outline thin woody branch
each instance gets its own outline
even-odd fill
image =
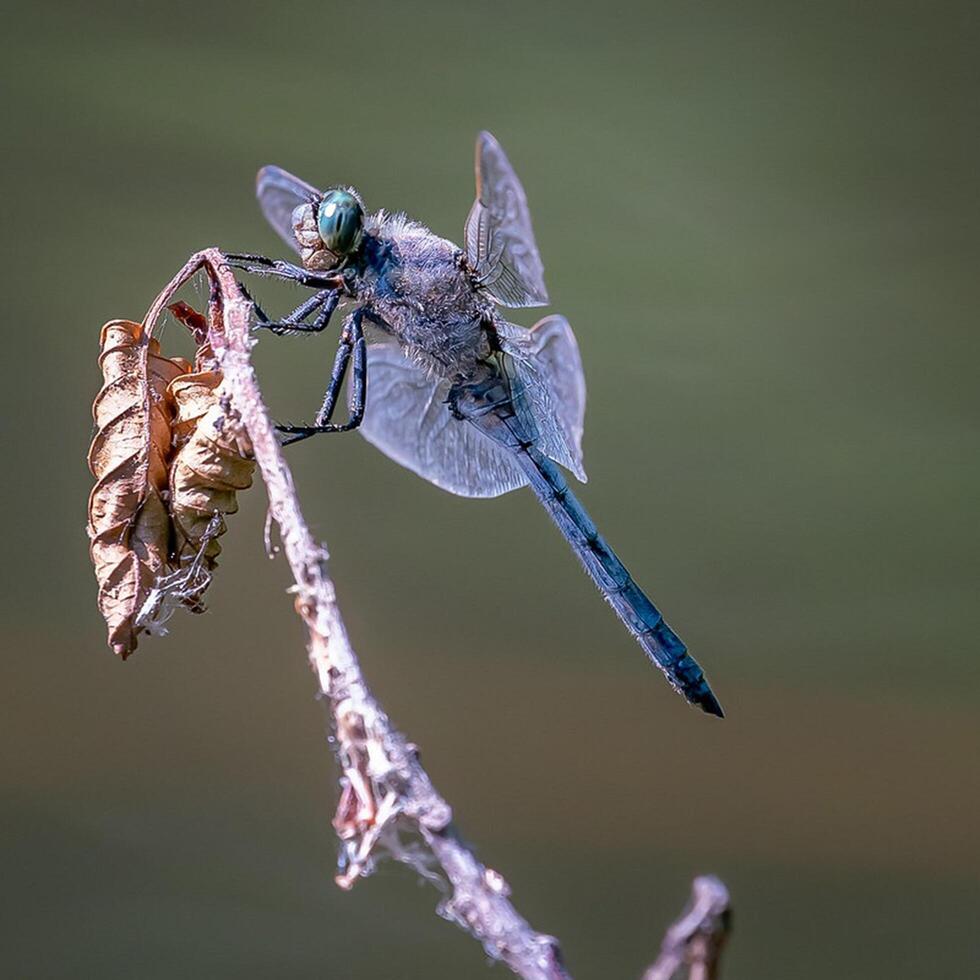
[[[250,441],[267,490],[270,516],[279,528],[282,548],[294,577],[295,608],[307,626],[309,658],[323,698],[330,709],[336,738],[332,742],[342,773],[340,798],[333,824],[342,844],[338,885],[347,889],[370,871],[381,854],[409,864],[445,892],[438,913],[473,934],[491,958],[501,961],[523,980],[572,980],[563,965],[557,940],[535,931],[511,904],[508,884],[497,872],[483,865],[457,835],[452,823],[452,811],[419,762],[415,747],[398,732],[369,690],[349,640],[326,566],[327,553],[310,533],[250,360],[252,305],[239,288],[220,251],[210,248],[193,255],[150,307],[145,323],[148,334],[181,285],[202,268],[210,280],[209,338],[224,376],[220,392],[228,409],[229,425],[237,418]],[[668,949],[669,932],[661,955],[644,980],[663,980],[671,974],[656,971]],[[697,974],[703,980],[716,976],[714,972]]]
[[[478,861],[453,831],[451,806],[436,792],[414,749],[394,727],[367,687],[336,602],[334,586],[325,569],[326,552],[310,533],[251,364],[250,305],[242,296],[220,252],[210,249],[193,256],[153,304],[146,318],[150,330],[179,287],[202,267],[221,294],[221,317],[212,317],[211,342],[224,375],[223,390],[250,439],[267,490],[270,513],[279,528],[283,550],[293,575],[296,610],[307,625],[310,662],[333,719],[336,736],[335,748],[343,774],[342,793],[334,825],[341,839],[344,867],[337,883],[350,888],[358,877],[370,871],[374,855],[380,846],[393,856],[428,871],[424,858],[402,843],[400,835],[414,832],[424,843],[442,873],[449,893],[440,907],[441,914],[468,930],[494,959],[499,959],[524,980],[568,980],[555,939],[535,932],[509,901],[509,889],[501,876]]]
[[[688,980],[717,980],[721,951],[727,939],[731,925],[730,902],[727,887],[715,876],[700,876],[693,881],[690,901],[680,917],[668,928],[658,958],[645,972],[642,980],[670,980],[686,965]]]

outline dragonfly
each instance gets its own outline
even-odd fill
[[[257,175],[257,198],[264,216],[302,264],[247,253],[228,254],[228,262],[239,271],[293,281],[314,292],[282,319],[273,319],[255,304],[256,325],[281,335],[324,332],[338,307],[345,313],[331,375],[320,410],[309,425],[277,425],[285,444],[320,434],[355,430],[388,457],[444,490],[467,497],[493,497],[528,485],[618,617],[678,693],[711,715],[724,715],[699,666],[607,542],[564,478],[562,467],[584,483],[582,445],[586,392],[579,349],[569,322],[559,314],[546,316],[529,329],[506,321],[500,309],[545,306],[549,300],[525,192],[501,145],[484,131],[476,138],[476,197],[466,221],[462,249],[402,213],[368,210],[356,189],[337,185],[322,191],[276,166],[264,166]],[[333,420],[347,379],[347,420]]]

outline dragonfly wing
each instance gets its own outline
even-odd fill
[[[527,484],[528,479],[509,451],[480,433],[476,427],[453,416],[445,403],[449,387],[448,382],[430,378],[427,373],[407,359],[396,345],[389,343],[371,343],[367,349],[367,396],[364,418],[359,429],[364,438],[391,459],[439,487],[455,494],[470,497],[494,497]]]
[[[524,190],[500,145],[491,134],[482,131],[476,142],[476,197],[465,226],[465,242],[467,259],[476,272],[483,287],[498,304],[511,307],[547,305],[548,296],[543,277],[543,267],[536,244]]]
[[[256,181],[256,195],[263,214],[272,227],[288,246],[298,253],[298,246],[293,229],[291,217],[295,208],[303,204],[316,202],[322,197],[322,193],[310,185],[279,167],[270,165],[259,169]]]
[[[581,444],[583,432],[586,395],[585,383],[578,346],[572,328],[563,316],[553,315],[541,319],[531,330],[505,322],[497,323],[498,340],[507,355],[512,392],[523,415],[531,420],[537,433],[538,448],[547,456],[569,469],[581,481],[586,481]]]

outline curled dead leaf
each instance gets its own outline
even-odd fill
[[[255,465],[247,435],[219,395],[222,376],[208,341],[209,320],[181,302],[169,308],[188,328],[199,344],[194,365],[182,358],[167,359],[139,323],[113,320],[102,329],[100,364],[105,382],[93,406],[97,429],[89,455],[89,466],[97,481],[89,501],[90,551],[99,584],[99,607],[108,626],[110,647],[125,659],[135,648],[141,630],[159,631],[176,606],[203,612],[201,599],[209,584],[220,546],[216,539],[226,531],[224,515],[238,510],[237,491],[250,486]],[[210,315],[220,318],[220,308],[211,308]]]
[[[176,408],[174,427],[179,446],[170,469],[170,511],[176,535],[172,561],[176,569],[194,561],[203,549],[206,570],[213,568],[221,548],[217,538],[227,530],[222,515],[234,513],[238,510],[237,492],[251,486],[255,467],[251,445],[237,418],[222,405],[218,393],[221,377],[220,371],[212,370],[186,374],[171,381],[169,392]],[[216,531],[213,523],[217,514],[219,523]]]
[[[104,383],[92,407],[97,430],[87,460],[96,482],[89,499],[88,526],[91,556],[99,585],[98,604],[108,628],[108,643],[124,659],[136,648],[139,629],[134,621],[156,579],[164,572],[169,554],[170,524],[164,497],[167,490],[172,441],[172,411],[167,392],[168,384],[191,368],[184,359],[162,357],[157,340],[146,337],[141,324],[123,320],[108,322],[101,331],[99,360]]]

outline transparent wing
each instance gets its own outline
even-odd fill
[[[279,167],[270,165],[259,169],[256,181],[256,195],[263,214],[272,227],[289,247],[298,252],[297,244],[292,226],[291,215],[297,206],[319,200],[323,196],[320,191]]]
[[[432,379],[422,370],[405,358],[400,349],[391,343],[373,343],[367,347],[367,397],[364,419],[358,430],[368,441],[391,459],[441,488],[458,495],[470,497],[493,497],[527,484],[524,473],[508,451],[480,433],[473,425],[455,418],[445,403],[450,383]]]
[[[504,306],[517,307],[544,305],[549,301],[543,275],[543,267],[535,241],[525,193],[503,150],[491,134],[482,131],[476,141],[476,197],[465,226],[465,244],[468,261],[476,271],[483,286],[495,301]]]
[[[585,383],[578,346],[570,325],[563,316],[553,315],[541,319],[531,330],[505,322],[497,323],[497,333],[502,347],[508,356],[512,393],[523,416],[532,419],[537,434],[538,448],[550,458],[569,469],[581,481],[586,482],[581,443],[583,433],[586,395]]]

